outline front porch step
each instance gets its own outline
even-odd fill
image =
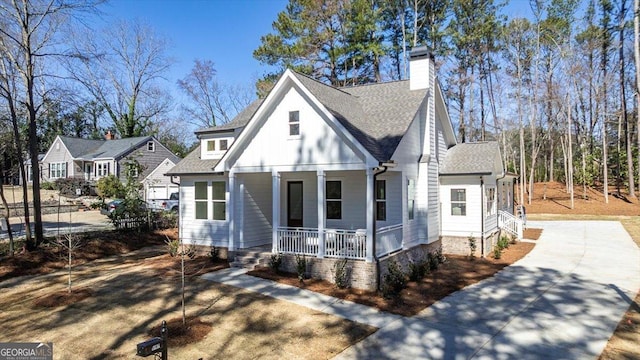
[[[230,263],[230,267],[240,268],[244,268],[249,270],[253,270],[257,266],[268,266],[269,260],[271,256],[271,252],[260,251],[252,250],[240,250],[235,252],[234,261]]]

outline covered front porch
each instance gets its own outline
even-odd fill
[[[230,225],[231,240],[230,250],[269,245],[268,238],[273,253],[296,254],[320,258],[341,258],[371,262],[375,256],[380,257],[403,248],[403,200],[402,172],[390,172],[376,177],[374,170],[322,170],[313,171],[273,171],[269,173],[231,173],[229,178],[230,212],[236,215]]]

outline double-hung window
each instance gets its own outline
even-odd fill
[[[99,162],[95,164],[96,177],[103,177],[109,175],[109,171],[110,165],[108,162]]]
[[[202,219],[204,220],[208,219],[208,182],[194,182],[195,192],[195,219]]]
[[[451,189],[451,215],[460,216],[466,216],[466,189]]]
[[[376,220],[381,221],[386,221],[386,180],[376,180],[375,192],[376,196]]]
[[[212,190],[213,212],[213,220],[226,220],[226,183],[223,181],[213,181],[212,184]]]
[[[487,216],[494,215],[496,211],[496,207],[495,206],[496,202],[495,200],[496,190],[494,187],[490,187],[485,190],[486,204],[486,214]]]
[[[66,178],[67,163],[66,162],[62,162],[60,163],[51,163],[50,166],[50,178],[54,179],[59,178]]]
[[[300,134],[300,124],[299,111],[290,111],[289,114],[289,136],[299,136]]]
[[[326,181],[326,219],[342,219],[342,200],[341,181]]]

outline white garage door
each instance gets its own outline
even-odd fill
[[[171,186],[164,185],[160,186],[150,186],[147,190],[147,200],[162,199],[168,199],[171,193],[180,191],[177,186]]]

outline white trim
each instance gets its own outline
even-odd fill
[[[148,179],[153,177],[158,170],[165,162],[165,161],[169,161],[174,167],[176,163],[171,160],[172,159],[166,158],[160,162],[145,178],[140,181],[142,182],[146,182]],[[167,175],[163,174],[161,175],[165,176]]]
[[[326,218],[325,210],[326,192],[325,183],[326,185],[326,175],[323,169],[319,169],[317,172],[317,196],[318,200],[317,207],[317,214],[318,220],[317,224],[318,234],[318,251],[317,258],[323,258],[325,253],[325,238]]]

